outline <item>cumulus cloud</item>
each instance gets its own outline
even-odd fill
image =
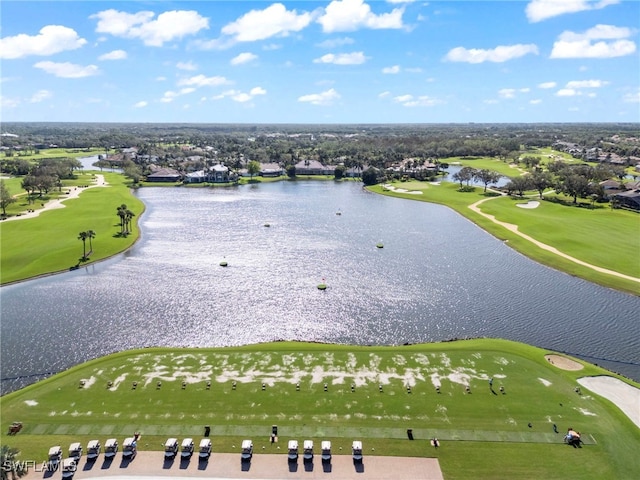
[[[336,100],[341,97],[335,89],[331,88],[329,90],[319,93],[304,95],[299,97],[298,100],[300,102],[305,102],[310,103],[314,105],[324,105],[322,106],[330,105]]]
[[[262,10],[252,10],[233,22],[226,25],[222,28],[222,34],[230,37],[237,42],[247,42],[261,40],[278,36],[286,36],[293,32],[299,32],[310,24],[312,20],[312,14],[308,12],[299,13],[295,10],[287,10],[283,4],[279,3],[275,3]]]
[[[405,94],[393,98],[394,101],[401,104],[406,107],[428,107],[436,105],[443,102],[439,100],[425,95],[415,97],[410,94]]]
[[[144,45],[160,47],[166,42],[177,40],[189,35],[193,35],[204,29],[209,29],[209,20],[195,11],[175,10],[162,13],[155,18],[155,13],[148,11],[143,11],[133,14],[118,11],[114,9],[109,9],[90,16],[89,18],[98,20],[96,32],[109,34],[118,37],[137,39],[143,40]]]
[[[241,103],[246,103],[253,99],[256,96],[260,95],[264,95],[268,92],[263,88],[258,86],[253,88],[248,92],[243,92],[238,90],[230,89],[232,90],[227,90],[219,94],[212,97],[212,100],[220,100],[226,98],[230,98],[234,101]]]
[[[114,50],[112,51],[104,54],[98,57],[98,59],[102,61],[109,60],[119,60],[126,59],[127,57],[127,53],[123,50]]]
[[[500,63],[521,57],[528,54],[538,54],[538,47],[534,44],[514,44],[516,45],[499,46],[493,49],[467,49],[463,47],[457,47],[449,51],[445,57],[445,60],[456,62],[465,62],[474,64],[479,63],[488,62]]]
[[[364,0],[333,0],[325,9],[324,14],[319,17],[317,21],[322,25],[322,29],[326,33],[345,31],[354,31],[362,28],[375,29],[399,29],[404,27],[402,17],[404,13],[404,7],[396,8],[388,13],[378,14],[374,14],[368,4],[364,3]]]
[[[241,53],[235,57],[230,61],[231,65],[239,65],[247,63],[252,61],[258,58],[258,56],[252,53],[248,52],[245,52]]]
[[[193,86],[197,87],[212,86],[218,86],[227,84],[231,83],[229,80],[222,76],[217,76],[207,77],[201,74],[199,75],[187,78],[183,78],[178,81],[178,86]]]
[[[557,85],[557,83],[552,81],[548,82],[545,82],[538,84],[538,88],[543,89],[548,89],[555,88]]]
[[[315,45],[322,48],[334,48],[346,45],[354,44],[354,39],[347,37],[341,37],[343,38],[328,39]]]
[[[133,105],[135,109],[136,108],[142,108],[147,106],[148,104],[148,102],[146,101],[140,101]]]
[[[526,7],[525,12],[529,21],[534,23],[564,14],[572,13],[576,13],[581,11],[601,9],[611,5],[619,3],[619,0],[532,0]]]
[[[608,25],[599,24],[583,33],[577,33],[570,31],[563,32],[554,43],[550,58],[610,58],[624,56],[634,54],[637,48],[635,42],[627,39],[635,32],[633,30],[625,27],[619,27]]]
[[[254,96],[259,95],[265,95],[267,92],[264,88],[260,87],[255,87],[250,90],[250,95]]]
[[[326,54],[321,57],[317,58],[312,61],[315,63],[327,63],[339,65],[352,65],[361,64],[365,62],[367,58],[363,52],[353,52],[351,53],[334,54],[332,53]]]
[[[542,100],[540,99],[533,99],[529,101],[530,104],[535,105],[542,103]]]
[[[508,99],[515,98],[516,90],[511,88],[505,88],[498,91],[498,95],[502,98],[504,98]]]
[[[609,83],[608,81],[596,80],[581,80],[579,81],[570,81],[566,84],[566,88],[578,89],[581,88],[599,88],[608,85]]]
[[[20,104],[20,100],[16,98],[11,98],[4,96],[0,95],[0,107],[5,108],[15,108],[19,106]]]
[[[33,94],[29,101],[31,102],[29,103],[38,103],[52,97],[52,93],[47,90],[42,89],[37,92]]]
[[[383,98],[387,97],[392,93],[388,91],[384,91],[379,94],[378,95],[379,98]]]
[[[633,92],[627,93],[623,96],[623,101],[627,103],[640,103],[640,88],[638,88],[637,91]]]
[[[164,103],[168,103],[172,102],[175,98],[192,93],[196,90],[196,88],[190,87],[186,87],[176,91],[166,91],[160,101]]]
[[[180,70],[190,71],[194,71],[198,69],[198,66],[194,63],[190,61],[188,62],[179,62],[176,64],[176,68]]]
[[[43,56],[51,55],[65,51],[78,49],[88,42],[84,39],[79,37],[75,30],[70,28],[58,25],[49,25],[42,28],[37,35],[33,36],[25,34],[21,34],[0,39],[0,59],[16,59],[32,55]]]
[[[67,62],[59,63],[48,61],[44,61],[34,64],[34,67],[41,69],[48,73],[61,78],[81,78],[96,75],[100,73],[99,68],[95,65],[83,66]]]
[[[561,89],[556,92],[556,96],[565,97],[570,96],[574,96],[579,95],[579,92],[574,89],[562,88],[564,89]]]
[[[395,65],[390,67],[385,67],[382,69],[382,73],[385,74],[396,74],[400,72],[400,67],[399,65]]]

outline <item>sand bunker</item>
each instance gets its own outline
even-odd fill
[[[516,207],[528,209],[532,209],[537,208],[540,204],[540,202],[538,201],[529,201],[528,203],[524,204],[516,204]]]
[[[545,360],[546,359],[553,365],[564,370],[569,370],[574,371],[584,369],[583,365],[575,361],[563,356],[559,355],[550,354],[545,356]]]
[[[634,387],[616,378],[608,376],[597,376],[595,377],[584,377],[577,380],[579,384],[593,392],[609,400],[613,403],[640,428],[640,389]]]

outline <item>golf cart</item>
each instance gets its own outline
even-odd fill
[[[362,443],[361,441],[353,441],[352,446],[352,454],[354,462],[360,463],[363,460]]]
[[[331,442],[329,441],[322,441],[321,446],[322,453],[321,454],[323,463],[324,462],[330,462],[332,454],[331,453]]]
[[[252,457],[253,451],[253,445],[251,440],[243,440],[242,445],[241,461],[250,461]]]
[[[304,449],[303,450],[303,461],[308,462],[312,462],[313,460],[314,453],[313,452],[313,441],[311,440],[305,440],[303,444]]]
[[[199,458],[202,459],[207,459],[209,458],[211,454],[212,448],[211,440],[207,438],[205,438],[200,441],[199,448]]]
[[[129,437],[124,440],[123,445],[123,458],[127,458],[131,459],[135,457],[137,453],[137,443],[134,437]]]
[[[106,459],[108,459],[113,458],[116,454],[118,450],[118,443],[116,439],[115,438],[111,438],[106,441],[105,446],[105,451],[104,455]]]
[[[289,440],[288,445],[288,460],[292,462],[297,461],[298,457],[298,444],[297,440]]]
[[[74,458],[65,458],[62,462],[62,478],[72,478],[75,473],[77,468],[77,464]]]
[[[177,455],[178,449],[178,442],[176,438],[169,438],[166,442],[165,444],[164,455],[166,459],[170,459],[175,457]]]
[[[185,438],[182,443],[181,446],[181,457],[184,459],[190,458],[192,455],[194,451],[194,443],[192,438]]]
[[[75,442],[70,445],[69,449],[69,453],[68,457],[74,459],[77,463],[81,457],[82,453],[82,447],[80,443],[79,442]]]
[[[88,461],[92,461],[96,459],[99,455],[101,450],[101,446],[99,441],[97,440],[91,440],[87,445],[87,459]]]

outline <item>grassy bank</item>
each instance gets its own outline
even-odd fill
[[[120,229],[117,208],[123,203],[138,216],[143,212],[143,203],[132,195],[121,174],[103,173],[109,186],[86,189],[78,198],[65,201],[64,208],[43,211],[38,217],[4,222],[0,226],[2,233],[0,240],[0,263],[2,267],[0,281],[4,284],[54,272],[65,271],[73,266],[78,265],[83,253],[83,244],[78,238],[79,231],[93,230],[97,236],[92,240],[93,250],[89,262],[107,258],[125,250],[133,244],[138,236],[138,229],[134,221],[133,230],[128,237],[119,236]],[[89,174],[74,180],[77,184],[88,183]]]
[[[635,277],[640,276],[640,266],[638,262],[638,234],[639,218],[637,213],[623,210],[612,210],[608,207],[584,208],[564,205],[546,200],[536,209],[517,208],[515,203],[526,203],[527,199],[515,199],[504,197],[492,199],[480,205],[481,211],[495,216],[497,220],[517,225],[520,231],[569,255],[585,262]],[[514,233],[469,209],[469,205],[488,197],[479,186],[472,191],[460,192],[458,184],[443,182],[439,186],[413,181],[409,182],[397,182],[392,185],[409,192],[392,191],[380,185],[368,187],[371,191],[391,196],[446,205],[475,223],[496,237],[507,242],[513,248],[536,261],[556,269],[601,285],[639,295],[640,283],[596,271],[568,260],[538,247]],[[420,190],[421,194],[409,193]]]
[[[252,438],[257,452],[278,453],[268,440],[272,425],[277,424],[282,445],[290,438],[332,439],[335,451],[348,452],[352,439],[362,439],[367,453],[374,449],[376,455],[438,456],[446,479],[507,478],[557,478],[577,474],[583,479],[632,478],[636,471],[636,447],[640,441],[640,430],[609,402],[589,392],[576,393],[577,378],[609,373],[589,363],[580,371],[561,370],[544,359],[545,350],[509,341],[481,339],[429,344],[388,347],[364,347],[284,342],[214,349],[178,349],[156,348],[122,352],[86,363],[1,398],[2,428],[6,431],[12,421],[23,421],[23,430],[14,437],[2,436],[2,442],[22,450],[21,459],[44,459],[49,447],[59,443],[65,450],[71,442],[126,437],[137,431],[142,432],[141,450],[159,450],[168,436],[201,438],[205,424],[210,426],[216,452],[237,452],[242,438]],[[582,432],[586,445],[577,450],[562,443],[563,434],[570,426]],[[431,437],[439,438],[442,446],[437,451],[427,444]],[[415,441],[407,440],[406,429],[412,428]]]

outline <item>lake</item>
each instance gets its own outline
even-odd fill
[[[640,341],[640,298],[592,284],[533,262],[444,206],[369,194],[358,182],[308,181],[282,182],[226,188],[142,188],[137,192],[147,209],[139,219],[142,239],[126,254],[73,271],[0,288],[2,392],[7,392],[84,361],[124,349],[151,346],[227,346],[284,339],[368,345],[414,343],[473,337],[502,337],[577,355],[640,381]],[[100,249],[100,237],[117,232],[115,208],[113,232],[98,232],[92,246]],[[322,281],[329,286],[325,292],[317,289]]]

